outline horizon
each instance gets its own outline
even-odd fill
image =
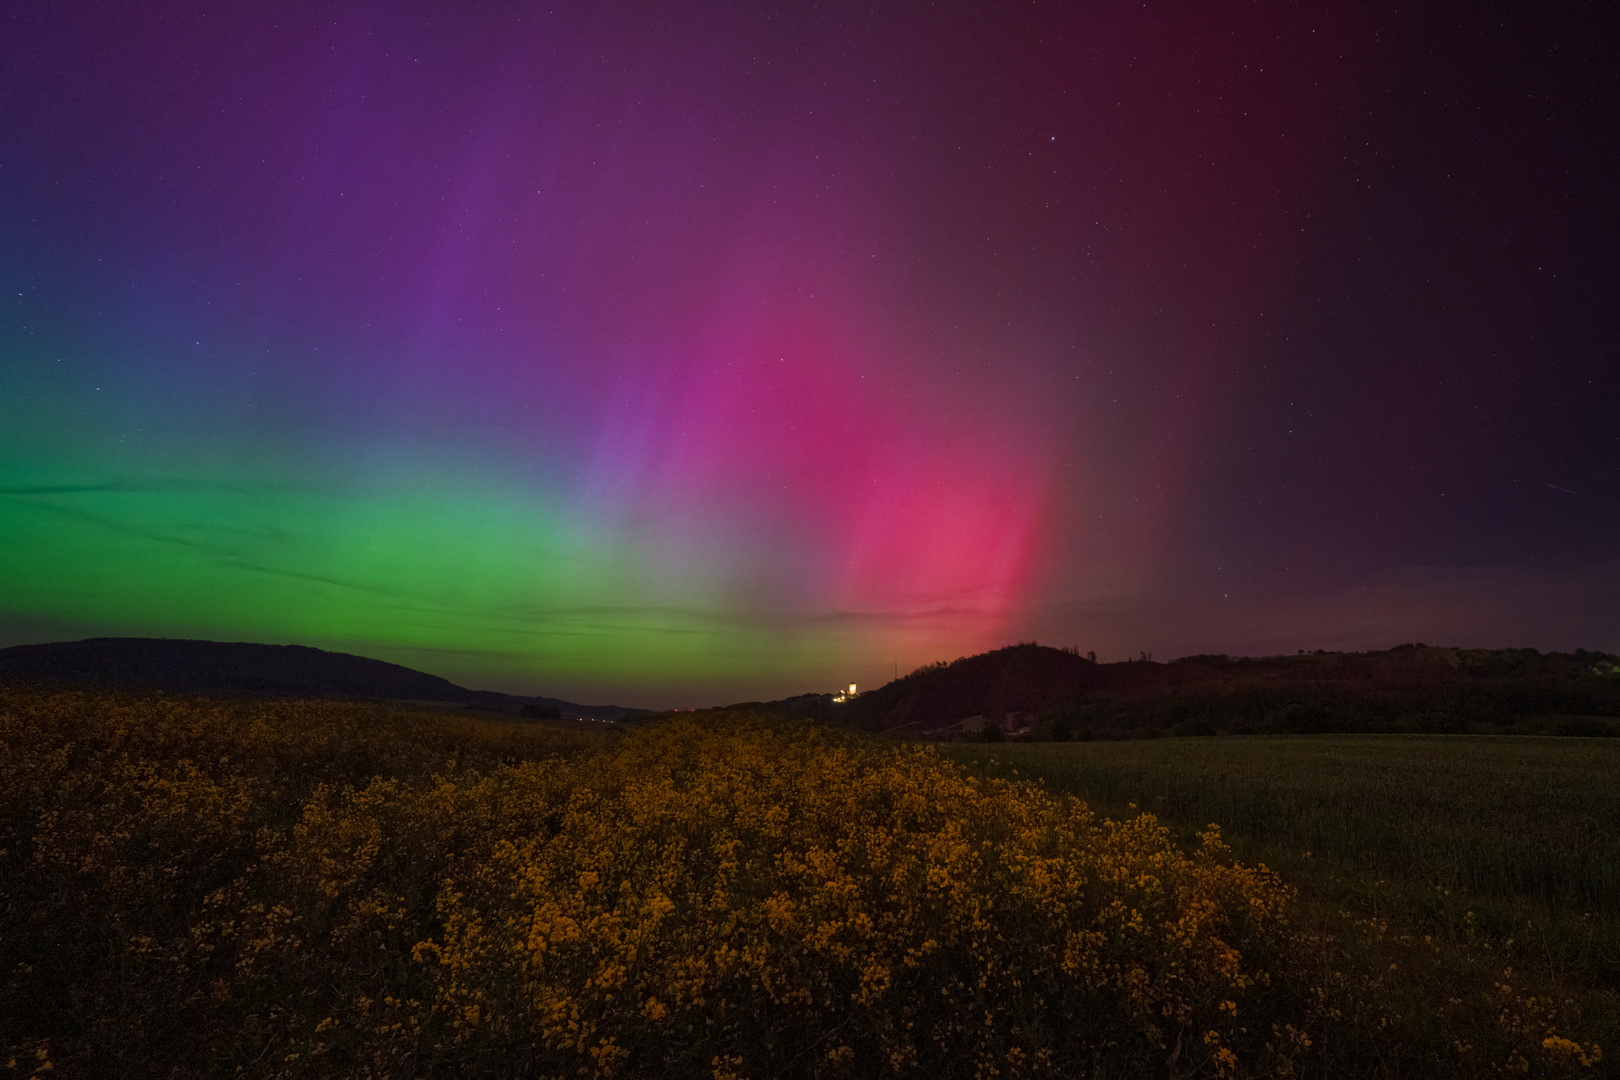
[[[879,690],[931,668],[941,668],[1007,650],[1032,647],[1067,653],[1100,666],[1112,664],[1147,663],[1167,666],[1190,661],[1217,658],[1233,662],[1285,660],[1314,655],[1367,655],[1412,648],[1462,653],[1516,651],[1527,648],[1532,652],[1542,652],[1531,647],[1478,648],[1474,649],[1452,645],[1432,646],[1422,642],[1406,642],[1380,649],[1354,650],[1305,649],[1264,655],[1238,655],[1223,653],[1186,654],[1161,660],[1144,651],[1119,658],[1111,658],[1072,646],[1042,646],[1038,641],[1022,641],[990,649],[985,652],[922,665],[871,686],[867,690]],[[399,665],[412,672],[446,679],[463,690],[474,692],[498,692],[521,698],[544,698],[586,708],[625,707],[655,712],[681,712],[705,709],[725,709],[740,705],[778,702],[810,695],[822,695],[841,702],[848,683],[829,690],[804,690],[762,698],[731,695],[727,700],[696,705],[689,701],[673,705],[666,702],[619,700],[611,694],[601,700],[574,700],[539,689],[501,689],[493,687],[465,685],[432,671]],[[84,644],[99,641],[174,641],[190,644],[317,648],[294,642],[227,642],[198,639],[105,637],[56,642],[30,643],[0,648]],[[380,657],[329,650],[316,650],[395,664]],[[1578,649],[1552,653],[1558,656],[1584,652],[1611,655],[1600,651]],[[863,696],[869,691],[858,691]]]
[[[1000,13],[709,8],[517,10],[408,3],[312,21],[274,9],[18,10],[0,50],[0,425],[0,646],[120,635],[297,644],[386,660],[472,687],[590,702],[776,700],[816,686],[878,685],[923,665],[1028,639],[1072,642],[1105,656],[1367,651],[1409,641],[1620,652],[1620,389],[1615,132],[1614,12],[1461,13],[1366,2],[1265,10],[1226,2],[1172,15],[1129,5]]]

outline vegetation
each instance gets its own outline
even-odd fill
[[[1594,739],[1365,735],[1141,740],[1060,744],[951,745],[947,754],[982,773],[1037,780],[1050,790],[1084,799],[1100,813],[1127,814],[1150,809],[1185,839],[1215,821],[1239,857],[1277,870],[1303,894],[1296,918],[1337,943],[1340,977],[1359,979],[1382,1021],[1391,1057],[1431,1061],[1443,1071],[1485,1071],[1483,1058],[1461,1052],[1460,1043],[1478,1052],[1501,1019],[1501,986],[1582,1023],[1590,1038],[1612,1045],[1620,1024],[1620,787],[1620,743]],[[1395,965],[1401,982],[1381,977]]]
[[[773,711],[934,738],[961,738],[963,719],[982,716],[1001,726],[1020,728],[1033,716],[1032,739],[1053,741],[1230,733],[1479,733],[1620,736],[1620,658],[1598,652],[1541,653],[1533,649],[1465,650],[1410,644],[1368,653],[1317,653],[1258,658],[1197,655],[1159,664],[1147,658],[1100,664],[1075,649],[1054,649],[1029,642],[922,668],[843,705],[813,694],[770,704]]]
[[[1476,734],[1620,737],[1616,685],[1605,677],[1564,685],[1520,685],[1507,682],[1409,684],[1367,687],[1302,683],[1217,689],[1178,689],[1151,695],[1114,698],[1098,695],[1075,698],[1043,709],[1031,738],[1040,741],[1057,741],[1216,734]]]
[[[1475,1074],[1493,1069],[1586,1075],[1605,1066],[1587,996],[1551,998],[1494,969],[1490,1016],[1446,999],[1477,988],[1419,983],[1416,999],[1400,999],[1395,976],[1368,966],[1394,936],[1369,929],[1353,941],[1321,926],[1278,874],[1233,858],[1215,827],[1179,837],[1148,813],[1101,818],[1079,800],[1018,779],[974,775],[927,748],[748,716],[686,713],[621,736],[355,704],[0,689],[0,1047],[13,1073],[205,1076],[1210,1076]],[[1446,1040],[1412,1040],[1399,1008],[1440,1016]]]

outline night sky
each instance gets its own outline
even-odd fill
[[[662,708],[825,690],[1024,640],[1094,649],[1104,658],[1429,645],[1620,650],[1620,28],[1613,5],[1400,4],[1165,4],[8,4],[0,18],[0,645],[119,634],[307,644],[397,661],[477,687]]]

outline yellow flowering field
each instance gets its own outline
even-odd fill
[[[973,775],[926,749],[747,716],[690,714],[603,736],[359,704],[0,689],[0,1051],[13,1075],[338,1076],[908,1077],[1401,1075],[1413,1063],[1325,1054],[1355,989],[1333,978],[1322,942],[1293,919],[1294,894],[1273,872],[1235,862],[1214,829],[1181,845],[1149,814],[1111,821],[1031,784]],[[1587,1073],[1602,1066],[1601,1049],[1518,1009],[1519,1039],[1540,1071]]]
[[[524,1031],[569,1072],[689,1075],[1031,1075],[1070,1074],[1104,1058],[1176,1063],[1213,1074],[1290,1056],[1304,1039],[1247,1026],[1274,994],[1264,963],[1285,944],[1287,892],[1271,874],[1229,864],[1214,833],[1192,854],[1178,850],[1151,817],[1115,823],[1021,785],[970,778],[923,747],[875,748],[805,730],[735,720],[716,730],[677,719],[632,738],[553,802],[543,781],[533,797],[534,825],[510,835],[438,905],[444,933],[417,950],[444,970],[435,1001],[464,1040]]]

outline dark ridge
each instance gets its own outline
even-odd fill
[[[0,650],[0,681],[123,686],[185,691],[407,699],[456,702],[472,700],[474,692],[441,678],[383,661],[303,646],[140,638],[101,638],[72,642],[17,646]]]
[[[617,720],[646,711],[616,706],[583,706],[549,697],[527,697],[465,688],[439,677],[376,659],[296,645],[274,645],[152,638],[100,638],[71,642],[16,646],[0,649],[0,683],[30,683],[145,688],[177,692],[397,700],[457,704],[476,709],[522,715],[524,705],[557,709],[563,717]]]
[[[913,727],[928,729],[943,727],[975,715],[993,716],[999,723],[1007,713],[1035,712],[1049,704],[1098,686],[1104,667],[1068,651],[1031,644],[1015,646],[922,669],[856,699],[860,712],[884,728]]]
[[[848,702],[835,702],[830,694],[807,694],[764,705],[770,711],[923,735],[991,725],[1004,730],[1177,729],[1185,733],[1256,730],[1404,730],[1402,724],[1445,731],[1466,729],[1469,724],[1502,724],[1523,716],[1620,717],[1620,658],[1599,652],[1541,653],[1533,649],[1469,650],[1412,644],[1367,653],[1318,652],[1259,658],[1199,655],[1161,663],[1147,658],[1100,664],[1076,651],[1026,643],[923,668]]]

